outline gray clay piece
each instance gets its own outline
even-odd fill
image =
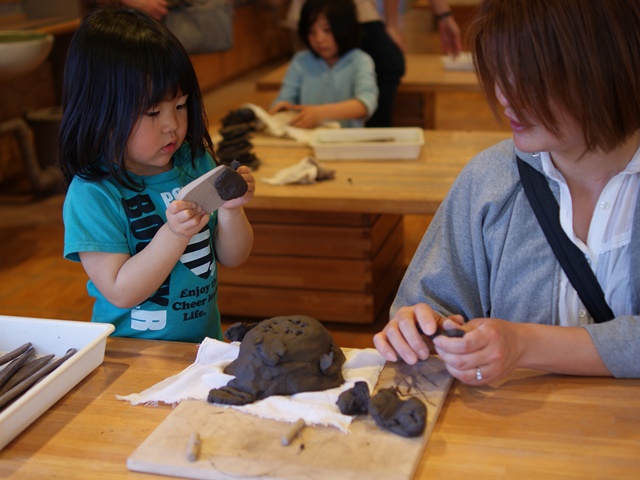
[[[367,414],[370,397],[368,386],[366,382],[362,381],[359,381],[355,383],[354,387],[340,394],[340,395],[336,403],[342,414],[347,415],[354,415]]]

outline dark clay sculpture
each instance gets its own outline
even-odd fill
[[[260,322],[244,333],[240,346],[238,357],[225,368],[223,372],[236,376],[225,387],[211,390],[208,396],[208,402],[235,405],[243,405],[273,395],[288,395],[308,391],[319,391],[337,387],[344,383],[342,367],[346,359],[341,349],[336,345],[327,329],[316,319],[306,316],[279,316]]]

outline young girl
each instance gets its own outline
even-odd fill
[[[361,127],[377,108],[378,92],[373,61],[369,55],[356,48],[360,41],[359,28],[355,7],[352,0],[308,0],[302,9],[298,27],[299,36],[308,48],[293,57],[279,93],[270,110],[271,114],[284,110],[294,110],[299,113],[292,121],[290,125],[301,128],[314,128],[324,121],[337,120],[345,127]]]
[[[206,337],[220,338],[220,316],[217,304],[216,260],[226,266],[237,266],[246,260],[252,247],[253,233],[242,208],[253,196],[255,181],[247,167],[237,168],[250,187],[244,196],[227,202],[210,216],[195,203],[173,200],[183,186],[216,166],[212,156],[212,145],[197,79],[188,56],[176,38],[161,24],[145,13],[131,9],[95,10],[87,16],[73,37],[66,62],[63,95],[64,113],[60,130],[60,156],[62,169],[69,186],[64,205],[65,243],[64,254],[67,259],[81,262],[89,277],[88,291],[95,299],[92,321],[113,323],[116,327],[114,335],[197,342]]]

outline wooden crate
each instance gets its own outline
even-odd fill
[[[373,323],[388,307],[404,272],[403,255],[404,233],[402,215],[386,215],[346,213],[247,210],[254,231],[255,239],[252,255],[242,267],[230,269],[221,266],[219,270],[219,304],[222,315],[265,318],[288,314],[302,314],[311,316],[322,321],[363,324]]]

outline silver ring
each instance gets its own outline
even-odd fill
[[[476,379],[477,381],[481,381],[483,379],[483,375],[479,367],[477,367],[476,370]]]

